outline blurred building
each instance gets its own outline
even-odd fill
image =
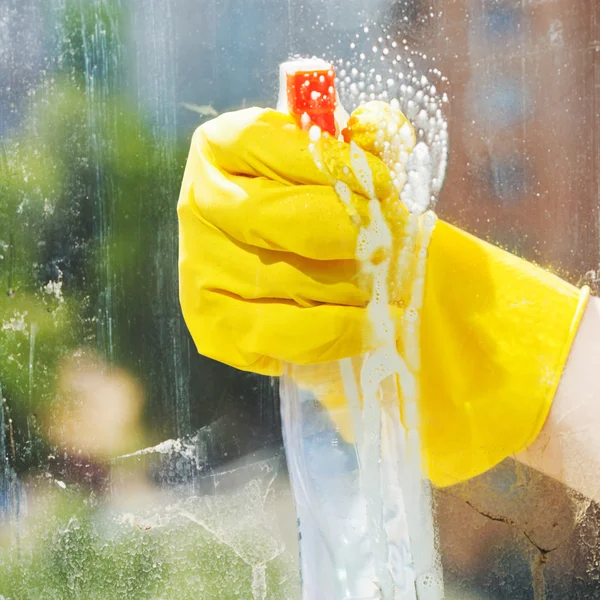
[[[597,138],[600,121],[600,5],[594,0],[575,2],[568,0],[460,0],[449,2],[438,1],[431,7],[429,31],[431,43],[449,83],[450,162],[445,188],[439,206],[440,214],[474,233],[504,246],[528,258],[559,270],[575,282],[588,270],[598,268],[598,224],[600,144]]]
[[[448,79],[445,90],[450,100],[445,109],[450,133],[449,167],[437,209],[439,216],[526,258],[551,268],[574,283],[600,264],[598,210],[600,203],[600,140],[600,4],[595,0],[436,0],[432,2],[402,0],[394,3],[396,41],[407,40],[409,47],[436,59],[435,64]],[[586,502],[582,513],[573,494],[555,482],[509,460],[484,476],[437,494],[437,519],[447,584],[460,597],[475,589],[476,598],[565,598],[572,599],[599,597],[599,586],[595,574],[599,548],[597,535],[582,545],[588,530],[598,531],[598,508]]]

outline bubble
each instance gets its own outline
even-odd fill
[[[314,125],[310,127],[309,133],[309,137],[311,141],[311,142],[316,143],[321,137],[321,130],[318,126]]]
[[[420,110],[416,117],[415,122],[416,123],[418,127],[425,129],[429,123],[429,121],[428,114],[426,110],[422,109],[423,110]]]
[[[414,134],[410,126],[400,134],[389,124],[380,127],[386,135],[377,135],[373,146],[390,169],[392,180],[399,190],[406,189],[407,193],[401,195],[408,209],[421,214],[433,203],[443,183],[447,159],[447,124],[441,109],[447,96],[439,91],[440,84],[445,79],[438,68],[430,68],[425,72],[416,66],[415,56],[426,60],[425,55],[408,47],[408,40],[402,40],[407,49],[403,55],[391,50],[402,47],[388,35],[372,37],[367,47],[373,50],[366,58],[364,52],[360,56],[363,69],[357,69],[357,59],[348,62],[347,72],[344,76],[344,89],[339,92],[345,107],[350,110],[370,100],[385,100],[403,112],[410,121],[414,130]],[[414,135],[417,143],[421,143],[429,148],[427,160],[408,165],[410,157],[406,149],[415,144]]]
[[[410,100],[409,100],[406,105],[406,114],[409,119],[414,120],[415,117],[417,113],[418,107],[414,101]]]
[[[413,307],[408,307],[405,314],[405,319],[409,322],[414,322],[418,320],[419,315],[417,310]]]

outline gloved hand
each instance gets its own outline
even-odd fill
[[[238,368],[268,375],[281,375],[284,363],[313,364],[359,355],[373,347],[366,307],[371,292],[360,279],[356,253],[358,227],[368,219],[364,190],[349,166],[350,146],[331,138],[318,141],[327,169],[319,168],[308,134],[298,129],[291,118],[270,110],[250,109],[221,116],[199,128],[194,136],[178,205],[180,225],[180,297],[183,314],[200,353]],[[483,472],[531,443],[540,431],[552,401],[588,296],[551,274],[442,222],[437,223],[429,248],[420,334],[421,361],[419,374],[422,441],[428,476],[436,485],[448,485]],[[384,210],[397,210],[396,239],[401,239],[405,221],[387,168],[378,158],[366,152],[376,192]],[[390,300],[393,318],[401,325],[406,301],[400,289]],[[333,187],[340,180],[351,189],[350,211],[345,207]]]

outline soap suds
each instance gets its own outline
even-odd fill
[[[442,600],[443,582],[434,526],[430,486],[421,469],[421,442],[419,434],[418,373],[420,365],[420,313],[423,301],[427,251],[436,220],[433,212],[426,212],[432,200],[432,162],[428,144],[421,140],[410,155],[401,155],[402,145],[388,142],[407,138],[410,128],[402,132],[388,123],[381,123],[380,155],[388,165],[398,163],[397,172],[407,170],[407,182],[396,186],[402,190],[401,199],[410,213],[395,264],[391,265],[394,241],[392,231],[383,214],[382,199],[376,198],[372,174],[365,154],[355,143],[350,144],[351,168],[363,188],[368,201],[369,221],[358,233],[357,253],[362,275],[371,281],[372,294],[367,308],[374,338],[370,343],[377,348],[365,356],[360,377],[360,392],[355,391],[354,371],[347,362],[340,364],[351,411],[361,468],[361,495],[365,500],[370,541],[381,598],[393,598],[409,572],[414,582],[407,589],[416,589],[419,600]],[[408,285],[411,291],[399,330],[390,312],[390,293],[398,293]],[[384,514],[390,514],[390,493],[395,481],[402,494],[404,516],[399,514],[400,526],[384,522]],[[397,377],[404,418],[403,422],[388,401],[396,395],[388,383]],[[401,532],[408,529],[409,544],[391,543],[392,531]],[[334,188],[347,207],[350,203],[348,190],[338,182]],[[416,114],[424,128],[429,123],[422,111]],[[396,339],[403,339],[403,355],[398,354]],[[391,266],[395,273],[392,289],[388,287]],[[384,256],[384,260],[372,260],[376,251]],[[425,95],[415,96],[418,102],[425,102]],[[406,561],[412,561],[412,569],[406,570]],[[362,397],[362,415],[357,397]],[[405,548],[398,559],[398,548]],[[389,455],[393,448],[397,455]]]

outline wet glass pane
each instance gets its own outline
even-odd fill
[[[0,529],[0,598],[129,598],[300,599],[297,515],[284,452],[278,380],[236,370],[199,355],[182,319],[178,297],[176,204],[192,133],[201,124],[223,112],[251,106],[276,107],[280,63],[296,55],[323,57],[337,66],[340,95],[349,110],[372,97],[397,98],[422,137],[441,140],[432,155],[433,182],[425,195],[440,217],[554,271],[572,283],[597,284],[599,264],[598,200],[600,157],[600,6],[592,0],[430,0],[0,0]],[[493,470],[470,481],[432,492],[447,600],[589,599],[599,596],[600,514],[595,503],[509,458]]]

